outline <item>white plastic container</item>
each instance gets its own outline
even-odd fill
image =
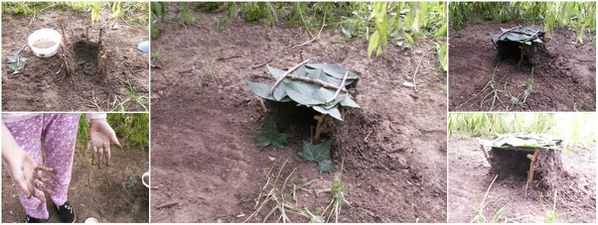
[[[31,49],[36,56],[43,58],[48,58],[54,56],[57,52],[61,42],[62,42],[62,38],[61,34],[57,31],[52,29],[45,28],[41,29],[35,31],[29,35],[28,40],[28,44]]]
[[[145,172],[141,177],[142,182],[143,184],[146,188],[150,188],[150,172],[148,171],[149,172]]]

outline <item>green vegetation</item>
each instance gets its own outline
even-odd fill
[[[140,150],[149,151],[149,113],[108,113],[107,118],[108,123],[110,124],[115,131],[122,145],[124,150],[130,150],[135,149]],[[80,151],[85,151],[86,143],[87,145],[89,123],[84,114],[82,114],[79,124],[79,129],[77,135],[77,146]]]
[[[526,133],[551,134],[563,139],[570,144],[585,145],[591,145],[595,143],[595,132],[591,124],[596,124],[596,118],[593,114],[549,113],[450,113],[448,119],[448,132],[451,137],[457,136],[474,137],[497,137],[498,135],[512,133]]]
[[[141,2],[2,2],[2,13],[5,15],[20,15],[37,17],[39,14],[49,10],[60,10],[58,11],[72,10],[82,12],[89,12],[91,21],[94,22],[99,22],[101,15],[100,13],[103,7],[107,9],[112,13],[112,19],[121,20],[126,23],[142,24],[147,25],[148,19],[148,13],[149,7],[147,3]]]
[[[291,3],[269,2],[248,2],[244,3],[226,2],[217,3],[213,2],[197,3],[176,4],[179,9],[179,20],[185,25],[191,17],[190,12],[194,9],[210,12],[227,12],[218,20],[217,25],[226,25],[238,18],[248,22],[262,21],[269,25],[285,22],[293,25],[302,27],[312,40],[319,39],[320,31],[324,28],[340,31],[346,40],[363,39],[368,41],[368,55],[382,55],[390,44],[405,48],[413,47],[420,40],[425,39],[432,40],[437,43],[437,53],[442,67],[446,72],[446,64],[448,57],[446,49],[447,20],[446,15],[446,4],[442,2],[317,2],[295,2]],[[152,38],[156,38],[161,31],[153,25],[164,17],[167,7],[173,7],[175,4],[151,2]]]
[[[545,32],[549,32],[559,28],[571,28],[578,31],[578,42],[583,43],[583,36],[588,30],[594,33],[596,25],[596,14],[595,16],[596,2],[590,2],[457,2],[449,4],[449,16],[451,23],[451,28],[454,30],[462,29],[472,18],[477,18],[489,21],[504,22],[518,22],[526,24],[534,24],[538,25],[543,24]]]

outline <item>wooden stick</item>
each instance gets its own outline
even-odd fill
[[[174,201],[175,202],[171,202],[159,205],[154,208],[158,209],[167,208],[173,206],[175,206],[179,204],[178,202]]]
[[[89,42],[89,27],[86,27],[86,42]]]
[[[100,43],[101,45],[102,40],[103,28],[100,28],[99,35],[98,43]]]
[[[327,114],[323,114],[319,115],[314,116],[314,119],[318,120],[317,121],[316,130],[314,138],[315,141],[319,141],[321,135],[321,131],[322,125],[327,117]]]
[[[488,162],[490,161],[490,158],[488,152],[486,150],[485,146],[482,144],[480,144],[481,149],[484,154],[484,155]]]
[[[348,69],[344,76],[342,80],[340,85],[335,93],[332,97],[333,98],[328,99],[326,102],[326,104],[328,104],[334,100],[335,100],[338,95],[340,92],[342,88],[344,88],[345,83],[349,73]]]
[[[295,70],[301,66],[309,62],[311,60],[307,59],[301,63],[296,65],[284,73],[282,77],[274,83],[274,84],[270,90],[270,95],[273,95],[273,93],[276,87],[290,74]]]
[[[61,26],[62,37],[62,41],[61,46],[62,44],[63,49],[66,49],[66,43],[67,37],[65,32],[64,23],[61,23],[60,27]]]
[[[412,77],[412,81],[414,86],[414,92],[418,93],[417,92],[417,89],[416,78],[415,78],[417,74],[421,64],[422,63],[424,58],[427,53],[426,51],[421,57],[419,62],[416,67],[416,68]]]
[[[527,195],[527,191],[529,186],[533,181],[535,167],[535,163],[537,159],[540,152],[540,150],[539,149],[535,149],[533,155],[528,154],[527,157],[527,158],[531,159],[529,172],[528,173],[527,184],[526,182],[525,192]]]
[[[325,88],[332,89],[336,90],[340,88],[342,92],[347,92],[346,88],[337,86],[333,84],[322,81],[318,79],[315,79],[303,76],[299,76],[291,74],[289,76],[288,74],[286,78],[288,78],[294,80],[300,81],[317,84]]]

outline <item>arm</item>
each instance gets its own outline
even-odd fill
[[[22,190],[25,195],[29,198],[32,196],[37,198],[43,202],[45,202],[45,197],[34,187],[34,183],[43,190],[45,185],[44,179],[41,178],[38,171],[53,172],[53,169],[38,165],[31,157],[28,153],[23,150],[17,143],[4,123],[2,123],[2,158],[6,163],[10,169],[12,177],[17,187]]]

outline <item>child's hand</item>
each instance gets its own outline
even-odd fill
[[[47,185],[49,184],[48,179],[43,176],[43,172],[53,172],[54,169],[39,165],[32,159],[28,153],[22,151],[22,153],[18,153],[12,160],[7,161],[7,163],[10,168],[14,182],[23,192],[28,198],[34,197],[38,199],[43,202],[47,201],[46,200],[42,192],[48,192],[51,194],[51,187]]]
[[[109,166],[111,157],[111,143],[113,143],[122,149],[122,147],[116,136],[115,132],[107,122],[106,119],[94,119],[90,120],[88,148],[93,148],[93,153],[92,164],[96,165],[100,168],[102,164]]]
[[[2,158],[10,169],[11,175],[17,187],[29,198],[34,197],[45,203],[45,197],[42,192],[48,192],[53,194],[49,191],[53,188],[47,184],[49,184],[48,179],[43,176],[45,172],[54,172],[54,169],[38,165],[36,161],[16,143],[10,132],[4,124],[2,124]]]

